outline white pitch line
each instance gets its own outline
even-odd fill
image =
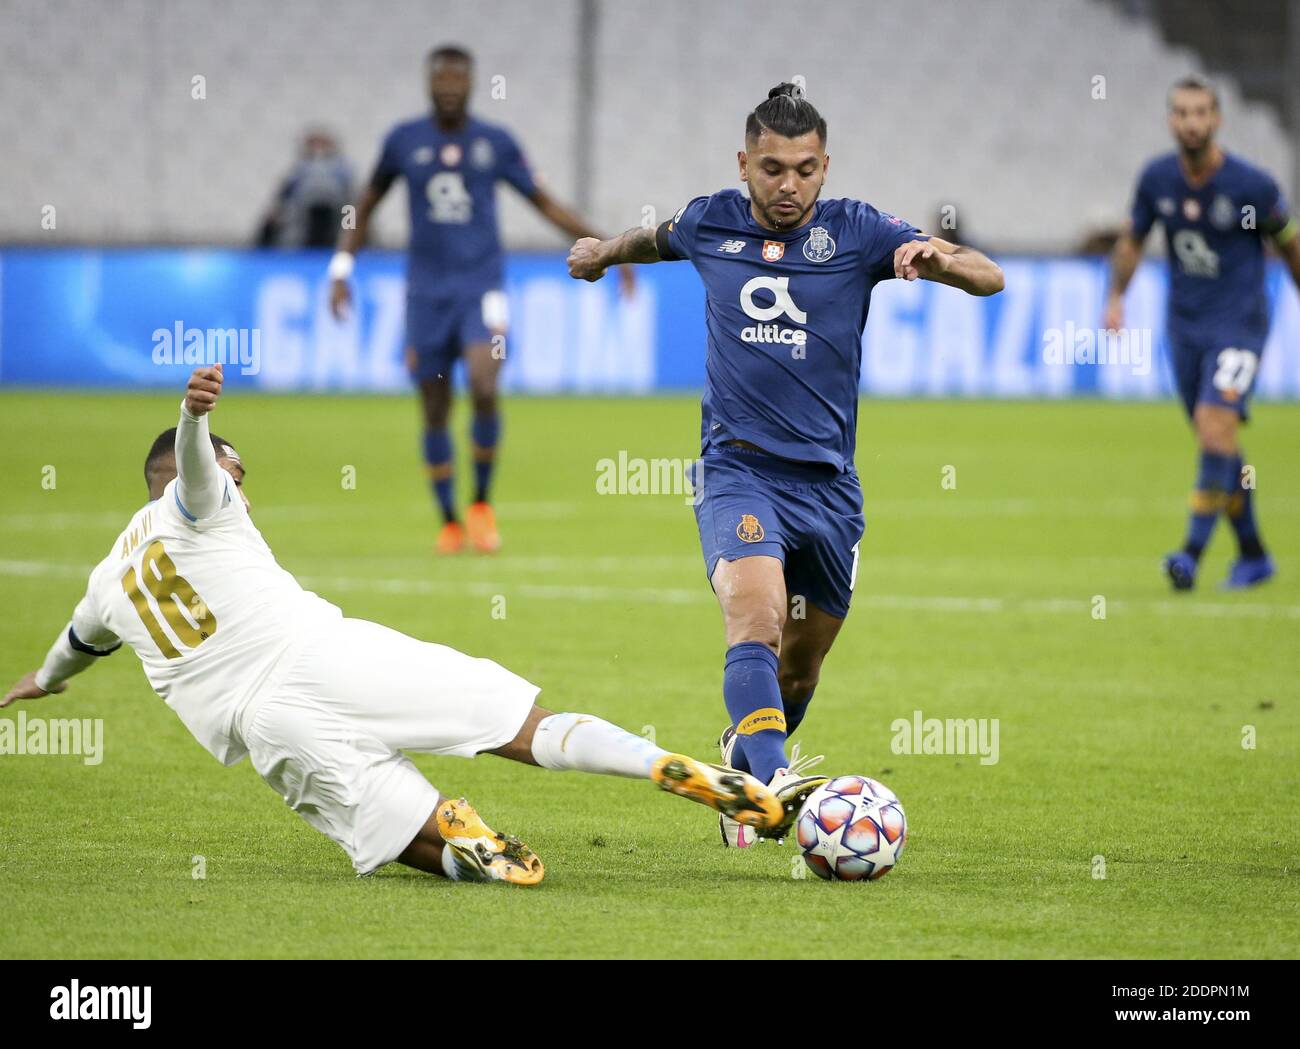
[[[124,508],[120,511],[78,511],[0,514],[0,529],[48,531],[77,528],[120,528],[143,504],[132,508]],[[371,516],[376,512],[372,504],[346,502],[332,506],[322,504],[254,506],[257,521],[287,521],[333,520],[348,514]],[[540,501],[531,503],[512,503],[498,504],[498,510],[516,520],[539,520],[558,519],[576,515],[580,509],[580,503],[560,501]],[[430,505],[410,507],[412,519],[422,514],[433,520],[434,508]]]
[[[327,593],[362,592],[424,596],[447,595],[473,597],[512,595],[550,600],[681,605],[698,603],[712,604],[715,599],[703,583],[697,588],[631,587],[605,585],[512,583],[471,580],[459,581],[400,578],[332,576],[307,574],[296,577],[305,588]],[[1091,615],[1092,600],[1080,598],[1022,598],[859,593],[855,598],[854,607],[950,614],[1048,614]],[[1146,601],[1108,600],[1108,611],[1210,618],[1300,619],[1300,605],[1252,603],[1213,603],[1189,595],[1187,599]],[[86,579],[93,566],[40,561],[0,560],[0,576]]]
[[[1115,498],[1092,501],[1070,497],[983,498],[955,493],[946,496],[923,498],[873,498],[868,492],[864,511],[868,524],[897,517],[918,518],[956,518],[1057,516],[1072,521],[1178,513],[1182,506],[1178,499],[1152,498]],[[48,531],[62,529],[119,527],[135,510],[119,511],[81,511],[0,514],[0,529],[19,531]],[[348,499],[333,505],[255,505],[255,519],[265,522],[330,521],[346,515],[373,516],[377,511],[373,503]],[[503,520],[556,520],[581,515],[590,504],[578,501],[504,502],[496,506]],[[675,516],[686,509],[678,496],[638,497],[611,495],[602,499],[635,499],[640,512]],[[412,520],[433,517],[433,507],[416,504],[385,509],[384,513],[409,513]],[[1267,504],[1275,512],[1293,512],[1300,508],[1300,497],[1269,497]]]

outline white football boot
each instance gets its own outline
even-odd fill
[[[752,828],[739,823],[724,814],[719,815],[719,825],[724,847],[737,848],[747,848],[756,844],[758,839],[757,832]],[[722,764],[731,768],[737,736],[733,726],[728,726],[722,733],[719,742]]]
[[[789,832],[808,796],[829,781],[828,776],[805,776],[806,771],[825,760],[823,755],[804,757],[800,754],[800,743],[795,743],[792,748],[788,765],[777,770],[768,786],[783,807],[784,815],[779,826],[760,834],[753,829],[742,825],[724,815],[720,816],[719,825],[724,847],[749,848],[759,841],[772,838],[781,843]],[[723,765],[731,767],[737,736],[733,727],[728,726],[721,735],[719,742]]]
[[[780,825],[767,833],[781,844],[797,819],[804,803],[810,795],[829,781],[830,777],[823,775],[806,776],[806,771],[825,760],[823,755],[805,757],[801,755],[800,744],[796,742],[792,745],[788,766],[777,769],[768,786],[785,808],[785,818]]]

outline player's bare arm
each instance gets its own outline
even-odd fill
[[[363,247],[367,239],[371,215],[381,202],[393,183],[393,178],[376,173],[364,190],[356,206],[355,225],[350,229],[344,229],[337,251],[330,264],[331,287],[330,292],[330,310],[336,320],[343,320],[350,310],[351,302],[350,278],[356,253]]]
[[[1123,327],[1123,301],[1125,293],[1142,256],[1143,242],[1128,228],[1117,240],[1110,259],[1109,285],[1103,325],[1108,330],[1117,330]]]
[[[1004,278],[1001,268],[981,252],[934,237],[926,241],[914,240],[899,246],[894,254],[894,271],[896,277],[906,280],[924,279],[947,285],[977,296],[988,296],[1004,290]]]
[[[65,691],[69,679],[96,663],[100,657],[110,654],[121,646],[116,638],[103,627],[95,622],[84,598],[49,650],[42,666],[27,673],[6,692],[0,703],[1,709],[18,700],[38,698]],[[80,631],[89,640],[84,640],[79,636],[76,624],[80,624]]]
[[[609,266],[636,263],[651,263],[661,261],[654,228],[635,227],[610,240],[587,237],[578,240],[571,249],[567,259],[571,277],[590,281],[600,280]]]
[[[546,191],[539,187],[529,198],[540,214],[559,229],[578,239],[579,243],[586,240],[600,240],[599,236],[574,212],[563,205]],[[620,281],[624,291],[631,291],[635,284],[634,272],[625,265],[620,271]]]
[[[16,700],[40,698],[53,693],[63,692],[67,687],[66,683],[60,683],[52,686],[48,691],[40,687],[36,682],[37,671],[33,670],[27,673],[7,691],[0,703],[0,708],[7,707]]]

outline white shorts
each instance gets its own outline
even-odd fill
[[[424,642],[369,621],[343,618],[330,625],[300,650],[282,682],[266,696],[254,700],[241,715],[239,729],[254,768],[294,811],[345,849],[359,874],[369,874],[403,853],[435,809],[440,795],[401,750],[467,757],[503,746],[518,734],[541,689],[490,660],[471,657],[446,646]]]

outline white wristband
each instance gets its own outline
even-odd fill
[[[334,254],[330,261],[328,268],[328,276],[333,280],[347,280],[352,276],[355,260],[351,253],[340,251]]]

